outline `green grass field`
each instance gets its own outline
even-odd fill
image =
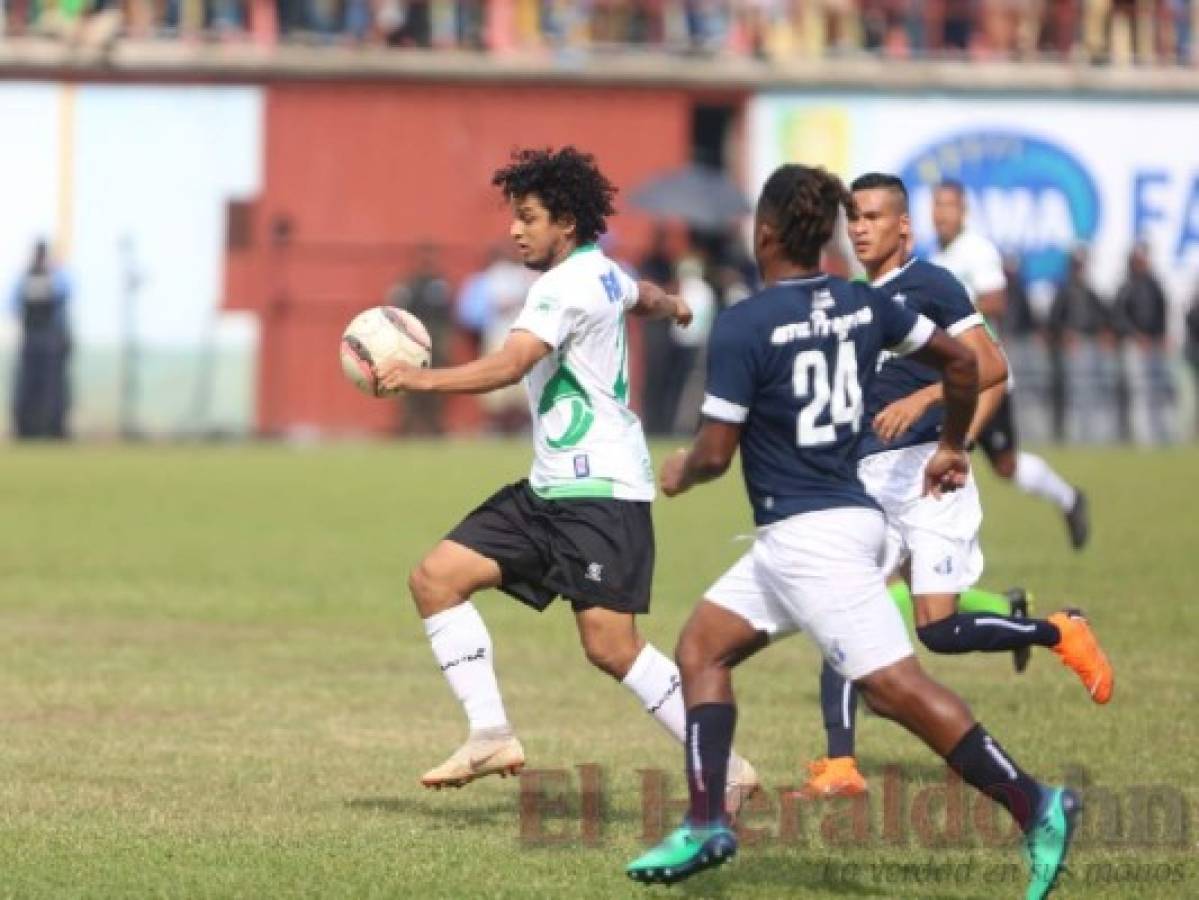
[[[630,897],[679,895],[731,897],[1016,897],[1025,888],[1017,850],[975,825],[973,796],[964,836],[936,839],[937,815],[922,819],[920,791],[944,779],[939,761],[890,723],[864,718],[859,749],[875,788],[863,833],[854,834],[848,805],[817,806],[781,827],[777,794],[746,822],[767,835],[730,866],[671,890],[627,883],[621,868],[643,845],[642,769],[661,769],[671,800],[684,796],[680,754],[626,691],[586,665],[564,604],[539,617],[496,593],[477,600],[492,630],[506,702],[535,768],[568,770],[595,763],[604,773],[600,823],[579,831],[584,801],[567,795],[564,815],[546,813],[540,827],[567,841],[522,840],[518,782],[490,778],[457,792],[424,793],[416,779],[464,737],[463,718],[433,661],[405,588],[405,574],[421,553],[490,489],[523,474],[528,450],[522,442],[310,448],[18,448],[4,454],[3,588],[0,593],[0,896]],[[1006,655],[928,660],[1029,770],[1048,778],[1091,782],[1096,814],[1074,857],[1063,897],[1191,897],[1199,894],[1195,847],[1196,645],[1199,617],[1192,593],[1199,536],[1199,453],[1189,449],[1150,454],[1122,451],[1050,454],[1052,461],[1091,490],[1096,536],[1085,554],[1071,554],[1057,513],[985,476],[987,586],[1028,585],[1042,610],[1073,602],[1088,608],[1118,670],[1112,705],[1098,708],[1051,653],[1038,652],[1028,673],[1016,678]],[[668,653],[691,603],[747,546],[734,538],[750,529],[738,477],[656,506],[659,551],[654,614],[642,622],[647,635]],[[817,655],[796,637],[748,663],[738,675],[741,750],[754,760],[771,791],[801,779],[801,764],[823,750],[816,694]],[[906,845],[884,835],[882,768],[902,766],[908,807],[897,817]]]

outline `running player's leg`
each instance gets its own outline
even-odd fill
[[[795,620],[819,645],[825,657],[861,690],[863,699],[878,713],[896,721],[927,743],[968,783],[1004,805],[1024,830],[1034,865],[1032,897],[1044,897],[1060,870],[1073,829],[1079,799],[1065,790],[1045,787],[1024,772],[974,718],[960,698],[926,675],[915,658],[901,619],[886,592],[871,552],[881,541],[881,516],[872,523],[867,510],[831,510],[798,517],[794,528],[776,526],[762,543],[761,576]]]
[[[1088,542],[1090,529],[1088,501],[1084,492],[1064,480],[1043,458],[1019,449],[1010,393],[1004,399],[992,419],[979,436],[979,442],[995,474],[1004,479],[1013,482],[1024,492],[1053,503],[1063,514],[1074,550],[1081,549]]]
[[[447,540],[440,542],[410,574],[409,587],[423,621],[435,659],[464,710],[469,723],[469,739],[446,762],[426,773],[421,780],[427,787],[459,786],[484,775],[514,772],[524,765],[524,753],[508,722],[495,673],[491,635],[469,598],[479,590],[500,585],[501,573],[497,563],[460,544]]]
[[[1078,610],[1064,610],[1042,619],[1012,614],[965,612],[959,610],[957,593],[981,574],[981,556],[974,541],[951,540],[916,528],[908,536],[912,548],[911,575],[914,597],[917,636],[926,648],[940,654],[1017,651],[1036,646],[1050,648],[1076,673],[1095,702],[1106,703],[1110,698],[1114,683],[1114,672],[1087,621]]]
[[[413,597],[424,620],[437,661],[467,714],[471,731],[465,744],[421,779],[427,787],[459,786],[484,775],[509,773],[524,765],[524,753],[506,718],[494,669],[491,637],[469,598],[479,589],[497,587],[539,611],[551,603],[556,593],[542,585],[546,547],[540,521],[533,506],[536,499],[524,481],[500,489],[469,514],[414,570],[409,581]]]
[[[632,862],[625,871],[637,881],[671,883],[726,860],[736,853],[736,839],[728,825],[724,805],[736,718],[731,671],[733,667],[766,644],[769,636],[791,631],[790,623],[778,617],[758,582],[752,552],[742,557],[707,593],[707,598],[696,607],[681,633],[676,651],[686,706],[684,761],[688,778],[689,810],[683,824],[655,847]]]
[[[1051,889],[1065,858],[1082,803],[1073,791],[1042,784],[1025,772],[974,717],[960,697],[924,673],[915,657],[909,657],[855,679],[865,701],[880,715],[892,719],[920,738],[968,784],[995,800],[1007,810],[1024,833],[1026,852],[1032,867],[1029,897],[1043,898]]]

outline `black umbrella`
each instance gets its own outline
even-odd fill
[[[719,230],[750,212],[751,208],[740,188],[721,170],[695,164],[654,178],[640,186],[631,196],[632,205],[644,211],[666,218],[677,218],[698,229]]]

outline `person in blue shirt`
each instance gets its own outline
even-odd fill
[[[973,588],[984,568],[979,539],[982,515],[979,493],[971,474],[962,489],[938,500],[922,495],[922,470],[937,449],[943,422],[940,380],[937,371],[910,358],[886,356],[865,397],[864,426],[857,446],[859,479],[882,508],[887,519],[887,539],[882,571],[893,578],[889,590],[926,648],[940,654],[1015,651],[1018,671],[1026,667],[1031,646],[1050,647],[1077,673],[1096,702],[1106,703],[1112,692],[1113,671],[1084,616],[1071,608],[1042,619],[1027,618],[1027,599],[1018,588],[1007,597]],[[921,313],[973,351],[979,360],[981,390],[1003,383],[1008,374],[1004,357],[961,283],[948,270],[908,255],[912,235],[906,187],[894,174],[870,173],[853,182],[854,211],[849,217],[849,237],[871,283],[907,309]],[[827,756],[809,764],[809,777],[800,795],[808,798],[858,795],[867,789],[854,759],[856,691],[827,661],[821,671],[821,703],[827,739]],[[973,440],[987,425],[992,408],[982,398],[998,398],[991,392],[982,394],[968,439]]]
[[[1028,897],[1043,898],[1052,887],[1063,862],[1080,803],[1076,793],[1043,785],[1025,773],[975,719],[961,698],[925,674],[914,655],[901,616],[889,597],[879,565],[886,531],[882,512],[856,478],[857,444],[864,426],[865,397],[882,351],[909,354],[940,371],[944,418],[936,449],[924,466],[923,489],[936,498],[966,486],[969,470],[965,442],[978,399],[978,365],[973,353],[927,319],[869,286],[825,275],[818,268],[821,249],[831,238],[841,208],[851,209],[852,199],[838,178],[821,169],[791,164],[776,169],[763,188],[754,219],[754,250],[765,288],[720,315],[711,334],[703,423],[691,447],[667,457],[660,474],[662,491],[672,497],[724,474],[739,448],[745,485],[758,529],[752,549],[710,588],[685,625],[676,648],[686,708],[685,759],[690,801],[684,824],[625,869],[630,878],[646,883],[673,883],[731,858],[738,848],[723,807],[724,783],[736,719],[731,670],[771,640],[806,630],[829,662],[858,689],[871,708],[918,736],[969,784],[1003,805],[1023,830],[1033,867]]]

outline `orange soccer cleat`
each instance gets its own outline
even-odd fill
[[[1095,702],[1104,705],[1110,700],[1114,686],[1114,672],[1089,623],[1081,611],[1077,609],[1068,609],[1048,616],[1048,620],[1059,629],[1061,640],[1052,649],[1068,667],[1075,671]]]
[[[867,792],[867,783],[857,768],[855,758],[850,756],[830,758],[825,757],[808,764],[809,779],[797,793],[800,798],[807,800],[842,797],[855,797]]]

